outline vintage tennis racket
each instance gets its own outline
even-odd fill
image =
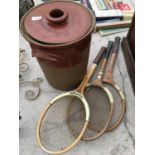
[[[100,63],[100,68],[98,74],[97,79],[92,82],[88,84],[84,91],[84,95],[89,105],[90,111],[90,117],[87,129],[86,130],[82,137],[82,140],[88,140],[86,141],[93,140],[94,140],[101,136],[106,130],[111,119],[113,111],[114,105],[112,94],[110,92],[107,88],[103,86],[102,81],[102,77],[105,66],[110,53],[112,48],[113,42],[109,41],[107,48],[104,49],[105,53],[104,51],[103,57]],[[80,132],[79,130],[79,126],[77,126],[71,123],[75,118],[75,116],[73,119],[72,113],[78,109],[78,111],[80,111],[76,118],[77,120],[83,118],[84,116],[83,112],[85,111],[75,103],[71,103],[71,104],[69,107],[68,113],[69,115],[68,120],[68,124],[74,136],[77,137],[77,134],[78,136]]]
[[[79,141],[83,135],[88,125],[90,113],[89,108],[89,106],[83,94],[86,86],[88,82],[95,70],[103,54],[104,48],[105,47],[102,47],[89,70],[88,71],[82,82],[78,88],[76,90],[68,92],[65,93],[56,97],[52,100],[50,102],[47,106],[42,113],[38,122],[36,134],[37,134],[37,139],[38,143],[43,150],[48,153],[53,154],[61,154],[66,152],[72,149]],[[82,119],[76,119],[80,112],[77,108],[76,110],[69,114],[72,115],[72,122],[69,122],[73,125],[79,126],[78,130],[80,131],[76,137],[70,132],[70,128],[68,126],[68,108],[70,104],[76,104],[77,106],[78,107],[83,109],[83,115]]]
[[[119,49],[119,46],[121,38],[120,37],[116,37],[115,40],[112,50],[112,53],[109,59],[106,67],[105,74],[103,76],[102,81],[105,87],[106,86],[108,88],[113,95],[114,99],[114,110],[112,118],[108,126],[107,131],[111,131],[118,127],[122,120],[125,113],[125,106],[126,108],[125,102],[125,98],[121,89],[120,88],[113,79],[113,72],[115,63]]]

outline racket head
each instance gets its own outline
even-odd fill
[[[36,134],[37,138],[37,141],[40,147],[46,152],[50,154],[61,154],[67,152],[77,145],[84,133],[88,125],[89,117],[90,116],[88,104],[83,95],[75,91],[71,91],[58,96],[51,100],[47,107],[45,108],[40,117],[37,126]],[[76,137],[72,135],[69,128],[67,123],[68,109],[69,104],[71,104],[70,100],[74,99],[73,98],[77,101],[80,106],[84,109],[84,115],[83,120],[75,120],[71,120],[75,122],[71,122],[74,123],[77,121],[80,121],[76,124],[82,124],[81,127],[79,134]],[[78,115],[78,111],[77,113],[72,113],[72,115]],[[56,110],[59,109],[59,111]]]
[[[88,126],[81,139],[87,141],[95,140],[96,139],[100,137],[106,130],[111,119],[113,110],[113,97],[109,90],[105,87],[104,86],[92,83],[91,83],[89,84],[88,84],[84,92],[84,96],[86,99],[88,103],[90,111],[90,117],[89,121]],[[74,109],[79,109],[76,111],[80,111],[80,112],[77,119],[81,119],[83,116],[83,110],[75,104],[71,104],[69,107],[69,114],[73,112],[71,111],[74,111]],[[78,127],[79,126],[75,126],[70,123],[72,118],[68,117],[69,125],[70,129],[75,137],[79,134]],[[105,105],[107,109],[105,111]],[[106,99],[106,102],[102,102],[105,101]]]
[[[113,95],[114,103],[114,108],[112,117],[110,122],[108,126],[106,131],[109,132],[117,128],[122,121],[122,120],[124,116],[126,107],[124,94],[123,93],[121,89],[117,84],[108,82],[103,82],[103,85],[108,88],[112,95]]]
[[[110,51],[112,52],[110,58],[109,56],[108,61],[106,67],[105,72],[102,78],[102,81],[105,87],[106,86],[108,88],[113,95],[114,99],[114,110],[113,115],[111,121],[108,126],[107,131],[111,131],[115,129],[121,122],[125,113],[125,98],[119,86],[115,84],[114,80],[113,79],[113,73],[114,67],[118,52],[119,52],[119,47],[121,38],[119,37],[115,37],[115,39],[112,50]]]

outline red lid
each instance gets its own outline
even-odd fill
[[[25,29],[30,36],[36,40],[37,40],[44,43],[51,44],[58,44],[71,42],[81,38],[83,35],[87,33],[91,26],[92,18],[90,13],[86,8],[79,4],[71,1],[50,1],[52,2],[45,3],[38,6],[34,8],[29,12],[25,18],[24,25]]]

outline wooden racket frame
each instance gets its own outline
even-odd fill
[[[107,127],[106,133],[107,132],[111,131],[118,127],[120,123],[121,123],[125,113],[126,105],[125,101],[125,97],[121,89],[116,83],[113,79],[113,72],[115,63],[117,56],[120,40],[120,37],[116,37],[115,39],[115,43],[113,49],[111,50],[113,50],[111,55],[108,61],[108,66],[106,66],[106,71],[102,78],[102,83],[105,83],[111,85],[118,93],[121,99],[121,104],[120,102],[122,109],[121,107],[121,112],[119,117],[115,123],[112,127]]]
[[[87,137],[81,137],[82,140],[86,141],[90,141],[94,140],[98,138],[104,134],[111,120],[114,108],[113,102],[114,103],[113,97],[111,93],[108,88],[104,87],[106,86],[103,86],[102,80],[102,76],[104,71],[105,65],[106,67],[107,59],[109,57],[104,57],[106,52],[109,53],[110,53],[112,46],[113,42],[111,42],[109,41],[107,49],[106,48],[102,49],[104,50],[104,53],[99,65],[100,65],[99,67],[100,69],[98,73],[97,79],[95,80],[91,83],[87,84],[87,88],[93,86],[101,88],[107,95],[109,98],[109,103],[111,106],[109,113],[109,116],[105,126],[104,127],[101,131],[98,131],[95,129],[88,123],[88,128],[93,130],[99,133],[94,136],[87,138],[89,137],[85,138]],[[75,137],[77,136],[75,132],[72,128],[73,127],[69,126],[72,133]],[[70,124],[69,118],[68,120],[69,124]]]
[[[92,66],[91,66],[83,80],[78,88],[73,91],[68,92],[60,95],[56,97],[52,100],[50,102],[41,114],[37,125],[36,133],[37,141],[40,147],[46,152],[50,154],[52,154],[56,155],[65,153],[69,151],[74,147],[75,147],[82,137],[88,125],[90,114],[89,106],[84,96],[84,90],[87,85],[87,84],[94,72],[97,67],[98,64],[103,54],[104,48],[105,47],[102,47],[99,52],[94,61],[93,62]],[[57,151],[53,151],[49,150],[41,143],[40,130],[42,122],[43,119],[46,113],[51,106],[57,101],[66,96],[74,96],[78,98],[83,103],[85,112],[85,122],[83,128],[78,136],[77,136],[75,141],[70,145],[62,150]]]

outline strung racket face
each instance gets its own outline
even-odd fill
[[[108,89],[105,88],[100,86],[94,85],[90,85],[85,89],[84,94],[84,95],[89,105],[90,113],[90,117],[87,129],[86,130],[82,137],[83,140],[93,140],[101,136],[105,131],[109,123],[112,116],[113,106],[113,99],[111,94]],[[80,135],[79,134],[79,126],[75,125],[72,122],[71,124],[73,117],[71,114],[75,112],[73,111],[77,111],[79,112],[78,115],[73,115],[77,117],[76,120],[83,120],[84,118],[84,109],[80,106],[78,106],[75,102],[74,104],[72,103],[69,107],[69,116],[71,117],[68,117],[69,123],[68,123],[71,130],[74,136]]]
[[[70,93],[67,93],[57,97],[53,100],[50,103],[46,108],[41,116],[38,124],[37,133],[37,139],[39,144],[42,148],[42,149],[48,153],[55,154],[59,154],[64,153],[68,151],[76,145],[81,138],[88,124],[89,116],[89,108],[86,101],[82,95],[78,93],[72,92],[68,92]],[[78,133],[76,137],[70,132],[70,129],[68,125],[68,109],[70,104],[76,104],[79,109],[75,109],[74,111],[70,112],[70,116],[72,119],[70,123],[73,126],[77,126],[78,128]],[[83,115],[81,119],[77,119],[79,115],[80,111],[77,111],[82,108],[83,109],[82,114],[83,112]]]
[[[53,99],[47,107],[42,114],[38,123],[37,130],[37,138],[38,142],[42,149],[48,153],[53,154],[61,154],[66,152],[73,148],[79,141],[83,135],[88,125],[89,118],[90,114],[88,103],[83,95],[83,91],[92,75],[94,72],[103,54],[105,48],[103,46],[97,55],[91,67],[88,71],[83,80],[77,89],[74,91],[69,92],[61,95]],[[76,136],[72,134],[70,126],[77,126],[78,128],[78,132],[76,132]],[[77,108],[72,111],[69,110],[69,107],[73,105],[72,104],[76,105],[79,108]],[[81,116],[81,111],[82,113],[82,118],[78,117]]]
[[[125,112],[125,99],[123,93],[122,93],[120,88],[116,85],[108,83],[104,83],[103,85],[109,89],[113,96],[114,102],[114,108],[111,120],[108,126],[107,131],[110,131],[116,128],[120,123],[121,122]]]
[[[119,49],[119,46],[121,38],[119,37],[115,37],[115,41],[112,49],[112,53],[107,63],[106,70],[105,69],[105,74],[103,76],[102,82],[106,84],[105,85],[110,91],[113,95],[114,99],[114,111],[111,122],[110,123],[108,127],[107,131],[110,131],[116,128],[121,122],[123,118],[125,111],[125,99],[123,93],[122,93],[120,88],[116,85],[113,79],[113,72],[115,63]]]
[[[93,85],[89,85],[85,90],[84,95],[89,105],[90,111],[90,118],[89,122],[88,127],[84,135],[85,137],[89,139],[91,137],[93,138],[98,137],[104,133],[111,119],[113,110],[113,98],[110,92],[107,88],[101,86]],[[87,131],[93,131],[94,134],[91,135],[87,134]]]

